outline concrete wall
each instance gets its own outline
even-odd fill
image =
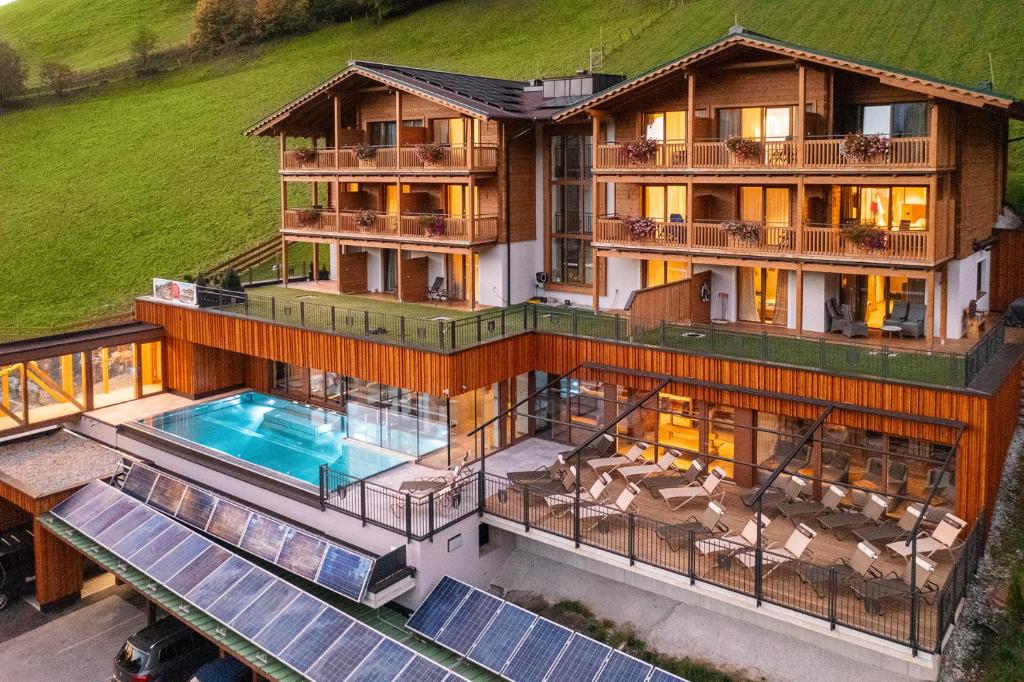
[[[826,273],[808,272],[804,274],[803,309],[803,327],[804,331],[821,332],[826,332],[829,321],[826,316],[825,302],[830,296],[827,292],[827,278]]]

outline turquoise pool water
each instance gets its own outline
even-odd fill
[[[218,452],[299,480],[315,486],[319,484],[319,466],[326,463],[334,470],[359,478],[366,478],[409,460],[401,456],[389,454],[370,447],[362,447],[345,437],[347,433],[346,417],[340,414],[251,391],[139,420],[142,424]]]

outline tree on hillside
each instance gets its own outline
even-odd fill
[[[308,0],[255,0],[255,14],[254,27],[259,38],[263,39],[300,32],[309,26],[310,9]]]
[[[0,105],[8,102],[11,98],[24,92],[27,75],[27,70],[23,64],[21,58],[11,46],[4,42],[0,42]]]
[[[254,0],[199,0],[192,16],[192,25],[188,40],[190,47],[202,51],[216,50],[223,47],[245,43],[252,39],[254,31]]]
[[[372,17],[378,21],[381,21],[387,18],[400,15],[431,4],[437,0],[357,0],[359,6],[365,14]]]
[[[144,75],[153,72],[153,56],[157,43],[157,35],[147,27],[141,27],[137,32],[130,44],[130,50],[135,71],[137,75]]]
[[[43,82],[48,85],[55,95],[62,98],[73,84],[76,72],[69,65],[53,62],[48,62],[42,65],[40,72],[40,77]]]

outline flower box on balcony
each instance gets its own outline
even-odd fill
[[[747,163],[759,161],[761,159],[763,146],[760,140],[739,136],[731,136],[725,142],[725,146],[727,150],[735,156],[738,161]]]
[[[375,147],[368,145],[357,145],[354,150],[354,154],[359,163],[359,167],[374,167],[377,150]]]
[[[301,148],[295,151],[296,158],[300,163],[302,168],[308,168],[313,165],[317,158],[317,150],[310,148]]]
[[[443,216],[437,215],[425,215],[420,217],[419,223],[424,233],[424,237],[431,238],[435,238],[445,234],[445,221]]]
[[[879,227],[872,222],[852,225],[846,225],[841,228],[841,233],[845,241],[860,249],[871,251],[881,251],[887,248],[889,241],[889,232],[884,228]]]
[[[876,163],[883,162],[888,155],[890,147],[888,139],[874,134],[866,135],[858,133],[850,133],[845,136],[839,146],[839,154],[846,162],[859,163]]]
[[[445,151],[445,145],[438,143],[424,143],[416,145],[415,150],[416,158],[425,166],[432,166],[438,163],[443,159]]]
[[[643,216],[635,216],[624,219],[623,223],[630,238],[638,241],[652,238],[657,233],[658,225],[654,219]]]
[[[753,246],[760,243],[762,231],[761,227],[758,223],[738,220],[731,220],[721,223],[720,229],[743,246]]]
[[[624,155],[629,165],[640,166],[647,164],[654,158],[658,150],[659,144],[658,140],[652,140],[647,138],[643,138],[639,140],[625,144],[623,148]]]
[[[355,224],[362,232],[372,227],[376,224],[377,218],[377,212],[373,210],[367,209],[358,212],[355,218]]]
[[[308,207],[298,210],[298,221],[301,226],[306,227],[316,226],[319,222],[321,210],[313,207]]]

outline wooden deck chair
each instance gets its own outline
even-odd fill
[[[715,467],[709,476],[705,478],[703,482],[695,482],[686,486],[660,489],[660,494],[672,511],[678,510],[693,500],[704,498],[710,500],[716,497],[721,501],[725,495],[724,491],[716,495],[716,490],[727,474],[719,467]]]

